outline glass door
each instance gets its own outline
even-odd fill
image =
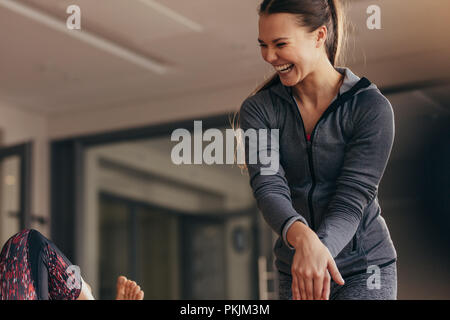
[[[0,238],[1,244],[5,243],[12,235],[25,228],[29,227],[30,207],[30,176],[31,144],[23,144],[15,146],[0,148]]]
[[[225,233],[225,225],[223,219],[209,217],[187,216],[183,218],[182,234],[183,256],[182,270],[183,290],[183,298],[191,300],[212,299],[226,299],[226,268]]]
[[[179,298],[178,288],[179,258],[177,235],[179,218],[175,214],[125,198],[101,192],[99,199],[100,205],[99,229],[100,247],[99,261],[100,299],[113,299],[115,292],[115,281],[120,274],[137,282],[145,292],[145,299],[175,299]]]
[[[257,299],[256,248],[255,218],[252,210],[234,213],[198,214],[177,211],[148,204],[106,193],[101,193],[99,198],[100,204],[99,229],[99,264],[98,273],[100,281],[100,299],[113,299],[115,292],[115,281],[119,275],[124,275],[138,283],[145,292],[145,299],[155,300],[188,299],[192,300],[213,299]]]

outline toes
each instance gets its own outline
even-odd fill
[[[129,298],[130,292],[130,287],[131,281],[129,280],[127,280],[125,286],[125,293],[124,295],[126,300],[130,299]]]
[[[132,300],[133,299],[134,289],[135,285],[136,287],[136,283],[133,281],[129,280],[127,286],[127,298],[128,300]]]
[[[124,276],[119,276],[117,280],[117,293],[116,300],[143,300],[144,296],[144,292],[142,291],[140,286],[134,281],[128,279]]]
[[[133,301],[136,294],[136,290],[137,286],[136,282],[132,281],[130,287],[129,299]]]
[[[127,280],[126,277],[122,276],[119,276],[117,280],[117,284],[116,289],[117,291],[116,300],[123,300],[125,297],[125,285]]]
[[[118,277],[117,281],[117,285],[119,286],[123,286],[127,280],[126,277],[121,275],[121,276]]]
[[[141,290],[140,286],[138,285],[136,285],[135,289],[134,287],[133,299],[136,300],[137,300],[137,297],[139,293]]]

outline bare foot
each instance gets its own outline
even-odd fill
[[[117,290],[116,300],[125,300],[125,289],[127,281],[126,277],[122,276],[119,276],[117,280],[116,290]]]
[[[117,293],[116,300],[143,300],[144,294],[144,293],[141,289],[136,283],[136,282],[129,280],[127,278],[123,276],[119,276],[117,282]]]

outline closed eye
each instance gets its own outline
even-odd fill
[[[287,44],[285,43],[279,43],[275,45],[279,48],[281,48]],[[262,47],[267,47],[267,45],[263,43],[259,43],[259,46]]]

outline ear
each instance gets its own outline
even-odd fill
[[[315,35],[316,45],[316,49],[325,44],[327,37],[327,35],[328,31],[325,25],[324,25],[322,26],[321,26],[315,30],[316,36]]]

